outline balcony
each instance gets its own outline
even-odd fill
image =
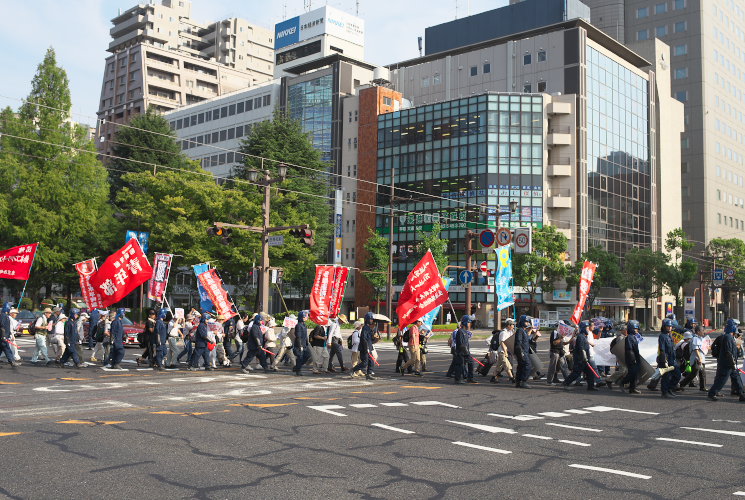
[[[548,164],[547,174],[549,177],[572,176],[572,166],[570,163],[570,158],[549,158]]]
[[[570,189],[551,189],[547,191],[547,207],[557,209],[572,208],[572,202],[571,193]]]
[[[571,224],[569,221],[556,220],[550,221],[550,225],[554,226],[558,232],[564,234],[565,237],[570,240],[572,239],[572,235]]]
[[[131,18],[114,26],[110,30],[110,35],[112,38],[116,38],[124,34],[133,29],[139,29],[145,26],[146,18],[144,15],[133,15]]]
[[[547,143],[549,147],[556,146],[571,145],[572,143],[571,128],[567,126],[565,127],[560,127],[551,127],[548,134]]]
[[[550,102],[547,108],[547,114],[551,115],[564,114],[571,114],[571,104],[566,102]]]

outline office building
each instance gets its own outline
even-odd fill
[[[113,54],[106,58],[99,110],[98,148],[101,153],[108,154],[112,149],[111,141],[118,123],[127,123],[132,116],[144,112],[149,106],[164,112],[271,80],[274,72],[273,51],[273,35],[271,31],[238,18],[233,18],[202,24],[190,19],[191,1],[161,0],[161,4],[150,3],[137,5],[113,18],[110,32],[112,39],[107,50]]]

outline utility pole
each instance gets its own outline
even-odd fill
[[[475,252],[473,248],[473,240],[476,236],[475,232],[467,229],[466,238],[466,269],[470,272],[472,272],[472,257]],[[467,288],[466,292],[465,313],[466,315],[470,315],[472,302],[472,286],[473,282],[471,282]]]
[[[395,167],[392,167],[391,172],[390,194],[389,203],[389,247],[387,285],[386,302],[386,307],[387,317],[392,321],[388,323],[387,335],[387,339],[390,339],[392,324],[393,281],[393,255],[394,221],[394,207],[395,185]]]

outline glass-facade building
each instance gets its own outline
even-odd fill
[[[417,250],[421,232],[429,232],[438,221],[443,229],[441,237],[449,241],[450,265],[465,266],[465,231],[501,226],[542,226],[544,218],[543,198],[545,154],[544,109],[543,96],[527,94],[485,94],[388,113],[378,117],[378,149],[377,182],[385,187],[391,183],[391,174],[395,171],[394,266],[394,284],[403,284],[408,273],[421,256]],[[389,234],[388,193],[382,191],[378,197],[376,226],[380,234]],[[510,201],[518,201],[519,211],[497,223],[495,210],[508,211]],[[473,303],[492,301],[494,295],[475,291],[472,296]],[[465,293],[451,293],[452,302],[465,302]],[[493,260],[493,252],[488,252],[473,259]],[[475,285],[486,285],[485,278],[478,277]],[[477,209],[477,205],[485,206],[486,215]],[[457,268],[447,274],[455,278]],[[477,239],[473,248],[480,248]]]
[[[333,74],[328,74],[311,80],[288,85],[287,94],[287,102],[290,118],[300,121],[303,131],[309,134],[314,147],[322,153],[322,160],[329,162],[332,160],[332,143],[333,105]]]
[[[587,150],[588,190],[588,245],[601,247],[621,257],[633,247],[648,247],[652,244],[650,142],[649,125],[649,85],[648,80],[588,45],[586,49],[587,73]]]

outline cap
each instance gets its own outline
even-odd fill
[[[510,318],[508,318],[505,320],[505,324],[508,325],[514,325],[515,323],[514,319]]]
[[[51,313],[53,312],[51,308],[47,307],[43,310],[43,313]]]

